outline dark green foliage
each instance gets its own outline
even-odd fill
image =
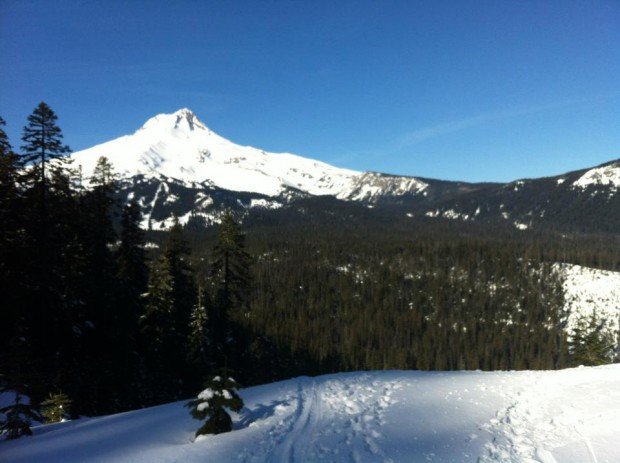
[[[63,133],[56,123],[58,118],[52,109],[42,101],[28,118],[28,124],[23,128],[22,163],[31,166],[31,170],[27,173],[26,178],[32,183],[38,183],[42,198],[42,207],[44,207],[47,187],[47,166],[55,160],[57,164],[50,166],[61,168],[67,159],[66,155],[71,152],[70,148],[62,143]]]
[[[228,210],[224,215],[221,223],[218,227],[218,234],[212,254],[210,277],[214,299],[209,316],[209,324],[214,345],[214,350],[221,366],[226,366],[229,362],[238,363],[239,357],[244,350],[244,346],[231,342],[236,338],[231,334],[232,327],[230,320],[231,312],[236,311],[247,312],[249,305],[250,277],[250,267],[251,259],[245,248],[245,236],[240,227]]]
[[[204,288],[199,287],[197,293],[198,297],[190,315],[189,330],[187,346],[187,358],[188,364],[195,368],[196,372],[200,375],[204,373],[211,366],[213,361],[210,357],[211,351],[211,342],[208,322],[206,305],[209,298]]]
[[[130,293],[133,298],[143,293],[148,279],[148,269],[146,263],[146,257],[144,233],[140,227],[141,213],[138,205],[135,202],[131,202],[123,207],[120,222],[121,227],[120,238],[120,243],[116,253],[117,257],[117,267],[118,277],[127,291]]]
[[[70,418],[70,413],[72,401],[70,399],[66,394],[61,392],[57,393],[50,393],[47,399],[41,403],[42,409],[41,413],[47,423],[59,422],[66,419]]]
[[[56,125],[57,117],[53,110],[44,102],[41,102],[28,117],[28,124],[24,129],[22,139],[25,143],[22,147],[25,163],[44,163],[50,160],[59,158],[69,153],[70,149],[62,143],[63,134],[60,128]]]
[[[457,239],[447,242],[419,237],[412,242],[392,245],[387,243],[339,240],[333,235],[331,242],[295,240],[295,245],[272,246],[258,258],[254,274],[255,283],[249,318],[239,314],[237,321],[255,332],[266,335],[278,345],[290,346],[294,352],[306,352],[319,364],[321,371],[372,369],[522,369],[556,368],[565,364],[565,347],[563,299],[560,283],[550,266],[532,257],[527,260],[520,258],[521,250],[500,245]]]
[[[106,188],[113,192],[114,188],[114,184],[116,181],[116,177],[113,166],[105,156],[101,156],[98,160],[93,172],[92,177],[90,180],[93,185],[97,187],[101,187]]]
[[[152,266],[146,295],[145,312],[140,318],[140,327],[145,355],[145,362],[147,369],[147,377],[150,382],[149,387],[152,391],[153,400],[157,402],[167,397],[176,397],[178,378],[171,375],[171,371],[175,371],[178,363],[183,361],[184,356],[179,356],[177,347],[181,336],[176,332],[175,307],[173,289],[174,281],[171,273],[169,259],[165,256],[161,256]]]
[[[0,435],[9,439],[13,439],[32,434],[30,427],[33,421],[42,421],[38,408],[31,398],[32,392],[28,386],[28,382],[41,379],[33,374],[28,348],[25,338],[15,335],[10,341],[7,347],[7,356],[0,356],[0,366],[4,373],[0,375],[0,395],[13,396],[13,402],[0,409]]]
[[[91,188],[80,193],[78,200],[81,218],[79,237],[83,265],[80,270],[81,276],[79,291],[79,298],[84,307],[79,311],[94,328],[84,332],[82,337],[81,360],[86,375],[103,375],[94,388],[94,393],[88,409],[79,412],[91,414],[106,405],[103,401],[111,401],[117,404],[123,400],[118,395],[120,386],[127,381],[127,374],[117,368],[117,363],[123,363],[127,360],[125,327],[121,326],[125,317],[124,308],[118,303],[116,279],[117,271],[113,247],[117,239],[113,224],[113,217],[115,210],[113,195],[116,189],[113,169],[105,157],[100,157],[90,184]]]
[[[226,409],[231,411],[238,412],[243,408],[243,402],[237,391],[239,386],[234,379],[224,373],[214,377],[206,383],[205,388],[194,400],[190,401],[187,405],[191,410],[192,417],[198,420],[207,420],[196,432],[196,436],[207,434],[218,434],[228,432],[232,430],[232,421]]]
[[[196,295],[192,270],[189,264],[189,249],[183,237],[182,229],[176,220],[169,233],[164,252],[152,267],[146,297],[145,312],[140,321],[147,371],[153,382],[153,389],[155,400],[164,400],[164,398],[177,398],[188,391],[188,378],[193,377],[187,365],[187,345],[191,312],[196,299]]]
[[[24,436],[33,435],[30,427],[33,421],[41,418],[28,403],[22,402],[23,397],[16,393],[14,403],[0,409],[0,414],[4,414],[5,418],[0,423],[0,436],[4,436],[8,439],[15,439]]]
[[[169,263],[171,276],[173,281],[172,290],[172,295],[174,302],[174,329],[183,340],[183,344],[187,338],[190,314],[197,298],[193,272],[190,262],[190,248],[184,236],[183,229],[175,216],[173,224],[168,233],[168,239],[165,245],[164,253]],[[183,346],[179,346],[179,358],[184,357]]]
[[[120,241],[115,252],[116,270],[115,298],[117,305],[117,325],[114,331],[117,335],[117,351],[121,354],[121,358],[117,360],[116,369],[125,377],[117,387],[120,402],[119,409],[126,409],[136,404],[140,404],[144,389],[141,385],[144,378],[143,357],[140,353],[138,321],[144,310],[144,299],[142,295],[147,291],[148,271],[144,237],[144,233],[139,227],[141,218],[140,209],[136,203],[132,202],[123,207],[120,220]]]
[[[572,365],[577,366],[581,365],[588,366],[593,366],[611,363],[614,357],[615,348],[614,335],[607,325],[606,321],[593,312],[589,317],[581,316],[574,327],[569,345],[570,356]]]
[[[4,308],[0,312],[0,353],[8,350],[7,344],[15,334],[17,330],[23,329],[23,314],[18,307],[23,295],[18,291],[22,287],[21,283],[25,277],[22,259],[24,254],[24,206],[20,192],[19,179],[19,173],[20,165],[18,156],[14,153],[4,130],[5,122],[0,116],[0,299]]]

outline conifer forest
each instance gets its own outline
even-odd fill
[[[579,335],[569,339],[561,278],[553,264],[562,262],[620,271],[620,239],[614,234],[566,233],[558,230],[526,231],[424,218],[390,224],[379,213],[360,206],[312,198],[287,211],[262,210],[245,213],[235,210],[224,211],[220,223],[207,226],[191,220],[183,227],[175,217],[169,230],[144,230],[139,204],[125,198],[113,164],[101,156],[92,177],[86,178],[72,165],[56,113],[42,102],[25,121],[22,140],[11,140],[0,130],[0,368],[2,388],[29,397],[32,417],[54,398],[71,404],[70,416],[108,414],[192,397],[215,372],[228,370],[243,387],[304,375],[357,370],[487,370],[558,369],[577,364],[607,362],[616,347],[594,335],[595,325],[582,324]]]

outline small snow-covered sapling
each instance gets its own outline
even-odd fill
[[[198,394],[197,398],[191,401],[186,406],[190,407],[192,417],[198,420],[207,420],[196,432],[196,436],[207,434],[218,434],[228,432],[232,430],[232,419],[226,410],[238,412],[243,408],[243,402],[237,391],[238,385],[234,379],[225,375],[217,375],[207,382],[205,389]]]

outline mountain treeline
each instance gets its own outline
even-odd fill
[[[605,237],[564,241],[522,234],[518,238],[435,224],[424,220],[405,229],[350,213],[350,205],[341,205],[311,217],[303,211],[295,219],[284,212],[266,212],[246,219],[243,231],[236,216],[225,212],[218,227],[181,226],[175,217],[168,232],[144,232],[140,203],[119,201],[121,187],[108,160],[102,157],[90,179],[72,167],[54,111],[42,102],[28,119],[19,151],[11,146],[0,123],[0,367],[2,391],[13,391],[35,420],[39,405],[51,394],[72,405],[71,416],[111,413],[193,396],[208,375],[225,368],[245,386],[299,375],[363,369],[548,369],[571,365],[561,282],[551,264],[558,260],[615,267],[620,263],[618,249],[603,245],[617,242]]]

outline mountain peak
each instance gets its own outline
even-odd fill
[[[195,117],[195,115],[191,109],[184,107],[186,108],[182,108],[173,113],[173,115],[178,116],[191,117]]]
[[[172,113],[165,113],[159,114],[147,120],[140,130],[149,129],[174,129],[191,132],[197,129],[203,130],[207,130],[207,128],[196,116],[189,108],[182,108]]]

